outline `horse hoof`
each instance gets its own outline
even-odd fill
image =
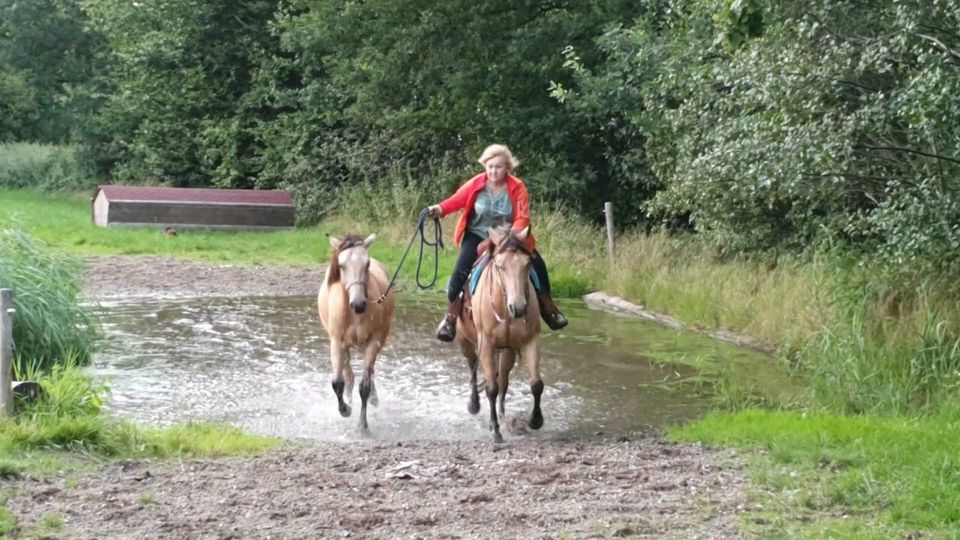
[[[533,414],[529,420],[528,424],[529,428],[535,430],[539,430],[543,426],[544,422],[542,414]]]
[[[339,406],[339,412],[342,417],[348,417],[352,414],[352,410],[351,406],[345,403],[341,403]]]
[[[468,404],[468,412],[473,415],[475,415],[480,411],[480,407],[479,398],[469,400],[471,401]]]
[[[495,432],[493,435],[493,441],[495,444],[499,444],[504,442],[503,435],[499,432]]]

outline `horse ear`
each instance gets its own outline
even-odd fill
[[[376,238],[376,234],[374,233],[370,235],[363,241],[363,244],[364,248],[368,248],[373,242]]]
[[[522,230],[518,233],[516,233],[516,237],[521,241],[525,241],[529,233],[529,225]]]
[[[488,229],[488,238],[495,244],[499,245],[503,239],[505,235],[502,229],[498,227],[492,227]]]
[[[329,241],[332,247],[336,248],[334,249],[339,249],[342,244],[342,241],[333,236],[329,236]]]

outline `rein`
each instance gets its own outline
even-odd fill
[[[424,231],[424,225],[429,213],[429,209],[424,209],[419,216],[417,226],[390,282],[387,288],[382,295],[378,298],[377,303],[382,303],[394,285],[401,268],[418,234],[420,237],[420,241],[418,261],[416,273],[416,281],[418,288],[423,289],[431,288],[436,282],[438,278],[439,250],[443,248],[442,237],[442,228],[439,219],[434,218],[434,238],[433,242],[427,240]],[[434,275],[431,281],[426,284],[422,284],[420,276],[424,252],[424,246],[434,247]]]

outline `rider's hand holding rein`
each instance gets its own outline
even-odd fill
[[[519,164],[508,147],[498,144],[487,146],[477,161],[484,167],[484,171],[463,182],[453,195],[426,209],[430,216],[436,218],[462,211],[454,232],[454,243],[460,250],[455,267],[447,286],[448,304],[446,313],[437,330],[437,337],[442,341],[452,341],[456,334],[456,323],[464,302],[461,292],[468,281],[470,271],[477,258],[477,247],[486,239],[491,228],[506,224],[517,230],[527,229],[530,225],[530,210],[528,194],[524,182],[513,174]],[[541,316],[550,328],[556,330],[567,326],[567,320],[555,305],[550,294],[550,285],[546,265],[536,248],[536,239],[532,234],[526,237],[525,244],[531,255],[531,262],[540,284],[537,294]]]

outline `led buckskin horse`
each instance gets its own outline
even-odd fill
[[[388,337],[395,308],[395,299],[392,292],[383,297],[383,302],[376,301],[387,291],[389,281],[384,266],[368,255],[367,249],[376,237],[372,234],[365,239],[350,235],[342,240],[330,236],[330,242],[334,249],[326,275],[318,295],[319,316],[329,336],[332,368],[332,386],[338,401],[338,409],[342,417],[351,415],[351,406],[346,402],[351,401],[354,377],[350,362],[350,350],[355,347],[363,353],[364,370],[359,389],[361,404],[359,427],[364,434],[369,433],[366,415],[368,399],[373,406],[378,405],[374,379],[374,368],[376,360]]]
[[[486,249],[488,262],[482,271],[475,291],[458,319],[456,339],[467,361],[471,374],[469,411],[475,415],[479,410],[479,398],[477,386],[477,373],[478,361],[483,370],[486,392],[490,408],[490,425],[494,442],[503,442],[497,416],[504,416],[504,402],[510,375],[518,352],[529,370],[530,388],[535,403],[527,424],[533,429],[539,429],[543,424],[540,402],[544,386],[539,369],[540,356],[539,345],[540,317],[537,296],[530,278],[531,254],[523,245],[530,228],[516,233],[507,226],[490,230],[490,241]],[[495,401],[499,396],[499,406],[495,408]]]

